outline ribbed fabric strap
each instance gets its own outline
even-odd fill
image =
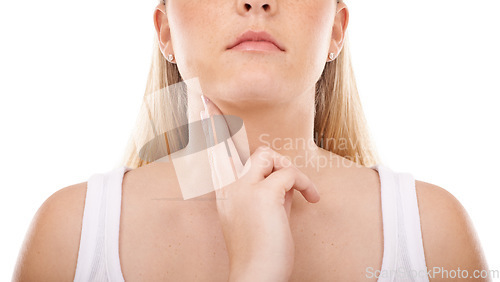
[[[381,272],[378,281],[428,281],[421,231],[419,212],[415,187],[415,180],[411,174],[407,173],[396,173],[384,165],[380,164],[370,167],[378,170],[381,183],[381,200],[383,221],[384,251]]]
[[[86,195],[77,265],[74,280],[79,282],[88,281],[124,281],[120,266],[118,245],[121,208],[122,182],[124,173],[131,169],[125,166],[121,166],[109,172],[102,174],[95,174],[91,176],[87,182],[87,190]]]

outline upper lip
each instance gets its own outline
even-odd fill
[[[227,49],[230,49],[245,41],[266,41],[271,43],[278,47],[281,51],[285,51],[284,47],[275,39],[268,33],[264,31],[255,31],[249,30],[240,35],[233,43],[229,45]]]

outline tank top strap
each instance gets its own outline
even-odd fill
[[[381,200],[383,223],[384,250],[382,266],[378,281],[429,281],[428,278],[422,239],[419,211],[415,186],[415,179],[411,174],[405,173],[395,172],[388,167],[382,164],[378,164],[370,168],[377,170],[380,176],[381,188]]]
[[[132,168],[121,166],[105,173],[98,173],[94,174],[88,179],[79,250],[75,274],[74,281],[124,281],[120,266],[118,248],[118,242],[121,208],[122,186],[123,175]]]

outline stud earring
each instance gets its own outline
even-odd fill
[[[174,55],[172,54],[168,54],[167,60],[171,63],[173,63],[174,57]]]
[[[333,52],[329,54],[329,59],[333,61],[335,57],[335,52],[334,54]]]

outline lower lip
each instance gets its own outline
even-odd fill
[[[267,41],[246,41],[241,43],[230,49],[230,50],[251,51],[282,51],[282,50],[272,43]]]

